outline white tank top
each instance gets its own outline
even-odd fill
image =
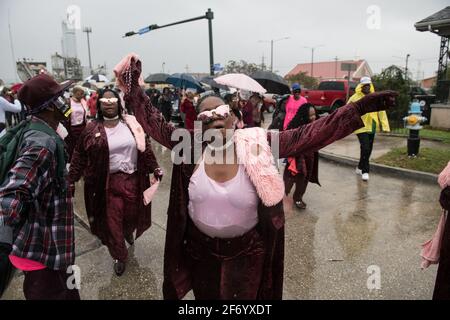
[[[204,160],[202,160],[198,168],[191,177],[189,187],[189,214],[193,222],[200,231],[213,238],[219,238],[224,239],[231,238],[235,238],[243,235],[255,227],[258,222],[258,207],[259,199],[255,188],[245,171],[244,165],[239,165],[237,176],[226,182],[220,183],[208,177],[205,170]]]
[[[114,173],[121,172],[131,174],[137,170],[137,163],[138,153],[136,143],[133,135],[127,125],[120,120],[116,127],[110,128],[105,127],[106,134],[108,140],[110,173]]]

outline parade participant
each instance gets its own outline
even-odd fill
[[[138,239],[151,225],[151,206],[144,204],[143,192],[150,186],[149,174],[154,173],[155,177],[161,178],[162,174],[152,150],[149,141],[133,116],[124,115],[119,94],[111,89],[106,89],[99,93],[97,104],[97,119],[89,123],[80,136],[80,141],[76,147],[72,158],[69,175],[69,180],[72,185],[83,176],[85,205],[92,233],[97,236],[108,249],[114,260],[114,271],[120,277],[125,271],[128,254],[125,239],[131,246],[134,242],[134,230]]]
[[[72,96],[70,99],[70,105],[72,112],[70,117],[70,121],[66,126],[69,133],[68,137],[65,140],[67,144],[69,156],[69,160],[72,157],[73,151],[79,140],[80,135],[86,126],[86,124],[88,113],[88,109],[87,104],[85,98],[85,92],[83,88],[79,86],[75,86],[72,91]]]
[[[238,104],[241,111],[243,115],[243,120],[244,124],[246,127],[251,126],[253,127],[252,105],[249,101],[251,96],[251,92],[245,90],[241,90],[237,92],[238,98]]]
[[[184,120],[185,124],[185,128],[189,130],[194,130],[194,121],[195,121],[197,117],[197,113],[194,106],[194,94],[190,91],[186,91],[186,96],[181,105],[180,110],[181,112],[185,114],[185,118]]]
[[[297,113],[300,107],[307,103],[307,102],[306,98],[302,97],[301,94],[301,88],[300,84],[296,83],[295,82],[292,86],[292,95],[286,100],[285,111],[286,109],[286,114],[283,125],[283,130],[286,130],[288,125]]]
[[[234,122],[233,128],[238,129],[243,129],[245,125],[243,121],[243,116],[242,112],[239,107],[239,102],[237,96],[237,95],[229,93],[231,94],[225,94],[224,99],[225,103],[230,106],[231,114],[233,118],[233,124]]]
[[[49,299],[53,300],[66,299],[80,299],[77,288],[70,289],[67,284],[72,272],[68,272],[68,267],[74,264],[75,257],[74,238],[74,218],[72,202],[72,195],[69,191],[66,164],[67,156],[62,139],[56,133],[57,127],[69,114],[70,110],[61,97],[70,83],[59,84],[46,74],[41,74],[26,81],[18,93],[18,97],[32,115],[30,126],[24,135],[17,158],[5,180],[0,187],[0,254],[3,262],[4,255],[8,255],[13,265],[24,272],[23,290],[26,299]]]
[[[88,118],[91,119],[95,119],[97,110],[96,108],[98,95],[96,91],[94,91],[87,102],[87,106],[89,110],[89,114]]]
[[[278,130],[282,131],[286,129],[287,126],[296,114],[301,105],[307,103],[307,100],[301,96],[301,87],[299,83],[294,83],[291,88],[292,90],[292,95],[286,95],[280,98],[278,102],[275,110],[273,114],[273,119],[271,125],[269,126],[269,130]],[[289,109],[289,115],[287,114]]]
[[[252,115],[253,119],[253,123],[254,127],[261,127],[262,123],[264,122],[263,107],[263,98],[260,94],[254,93],[250,99],[251,104],[252,102],[253,108]]]
[[[365,113],[387,108],[395,103],[395,92],[384,92],[368,96],[354,104],[340,109],[332,115],[296,129],[282,132],[268,132],[261,128],[233,130],[233,121],[228,107],[219,96],[205,97],[199,101],[199,119],[203,124],[203,129],[228,137],[226,129],[233,131],[232,140],[226,140],[224,150],[234,150],[230,155],[233,161],[224,163],[210,162],[210,156],[216,152],[209,142],[202,142],[204,153],[197,156],[192,145],[188,149],[191,154],[184,154],[185,160],[173,166],[171,193],[168,214],[164,262],[164,274],[163,293],[165,299],[182,299],[192,288],[196,299],[281,299],[283,290],[284,245],[284,215],[282,201],[284,194],[284,184],[274,162],[270,146],[278,138],[279,154],[275,155],[282,158],[295,157],[308,152],[314,152],[362,127],[361,116]],[[145,131],[155,140],[169,149],[175,148],[179,142],[171,139],[175,128],[167,123],[139,88],[138,79],[141,73],[141,63],[135,54],[130,54],[114,70],[119,83],[124,89],[126,103],[133,111]],[[192,131],[190,143],[194,144],[199,137]]]
[[[356,131],[360,145],[360,160],[357,168],[356,169],[356,174],[361,175],[363,181],[369,181],[370,165],[369,161],[371,156],[376,132],[381,129],[384,132],[390,132],[389,122],[387,116],[386,111],[382,110],[378,112],[367,113],[361,117],[364,123],[364,127]],[[348,103],[356,102],[371,93],[376,92],[370,77],[362,77],[360,83],[355,90],[355,94],[350,98]]]
[[[297,157],[288,159],[288,164],[285,169],[283,178],[285,185],[285,192],[287,197],[295,184],[295,191],[293,195],[293,199],[296,206],[300,209],[306,209],[307,204],[302,200],[307,188],[308,182],[317,183],[319,186],[318,173],[318,152],[304,153]],[[287,130],[295,129],[312,122],[316,120],[316,110],[312,104],[307,103],[300,108],[297,113],[288,126]]]
[[[166,121],[166,122],[170,122],[172,115],[172,96],[169,88],[165,87],[162,94],[159,98],[158,103],[158,108],[163,115]]]
[[[8,88],[4,87],[1,91],[0,96],[0,136],[2,132],[6,127],[6,112],[16,113],[20,113],[22,111],[22,107],[20,103]]]
[[[433,300],[450,300],[450,220],[448,216],[450,209],[450,161],[447,166],[440,174],[438,178],[438,182],[441,188],[441,192],[439,201],[442,208],[442,214],[436,231],[432,239],[421,246],[423,247],[421,254],[422,258],[422,269],[426,269],[433,264],[439,264],[438,270],[436,278],[433,296]]]

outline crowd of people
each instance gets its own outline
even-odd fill
[[[182,122],[190,138],[188,151],[182,164],[173,164],[165,246],[163,294],[165,299],[181,299],[192,289],[196,299],[265,300],[282,299],[284,262],[284,219],[283,199],[290,194],[294,185],[293,200],[298,209],[306,209],[304,196],[309,182],[318,184],[318,150],[353,133],[357,133],[361,146],[361,160],[357,170],[364,181],[368,180],[370,155],[376,129],[389,130],[385,110],[395,106],[397,93],[388,91],[375,93],[370,78],[364,78],[348,104],[327,116],[319,117],[314,106],[301,95],[301,84],[292,84],[292,94],[280,98],[268,131],[263,129],[265,97],[257,93],[241,91],[221,95],[214,91],[201,94],[188,90],[164,88],[162,92],[153,87],[145,92],[141,85],[141,62],[136,55],[129,54],[115,67],[116,87],[101,89],[86,100],[85,89],[76,86],[72,88],[70,97],[65,96],[72,83],[58,83],[48,75],[41,74],[25,82],[18,92],[5,91],[0,99],[0,124],[5,132],[7,124],[3,111],[18,113],[27,111],[29,125],[23,129],[17,152],[0,187],[0,281],[7,282],[6,276],[13,267],[24,272],[24,294],[27,299],[80,299],[78,289],[67,287],[67,268],[75,263],[75,242],[73,204],[76,182],[83,178],[85,204],[91,231],[108,248],[116,275],[121,276],[126,270],[129,246],[151,227],[151,203],[155,188],[164,176],[151,146],[150,138],[169,149],[174,149],[178,142],[172,139],[176,127],[172,124],[174,104],[181,113]],[[201,141],[201,153],[195,153],[197,123],[201,127],[200,135],[211,129],[222,141],[222,148],[217,148],[209,141]],[[285,159],[286,165],[282,176],[273,157]],[[448,186],[440,199],[444,209],[448,210]],[[278,153],[271,151],[276,139]],[[448,260],[446,250],[442,255],[443,262]],[[448,279],[449,270],[445,270],[442,277]],[[450,297],[448,285],[444,291]]]

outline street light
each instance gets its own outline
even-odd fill
[[[203,19],[208,19],[209,44],[210,66],[210,75],[213,76],[214,74],[214,66],[213,45],[212,22],[214,18],[214,14],[209,7],[209,10],[204,14],[206,15],[202,16],[193,18],[175,22],[160,26],[156,24],[153,24],[146,27],[142,28],[136,32],[132,31],[127,32],[123,37],[128,37],[136,35],[141,35],[151,31],[180,24],[186,23]]]
[[[271,72],[273,72],[273,46],[275,42],[278,42],[283,40],[290,39],[290,37],[284,37],[279,39],[265,40],[260,40],[257,42],[262,43],[271,43]]]
[[[92,33],[92,28],[90,27],[85,27],[83,30],[83,32],[86,32],[87,36],[88,47],[89,63],[90,73],[92,74],[93,71],[92,66],[91,55],[90,44],[89,33]]]
[[[320,47],[324,47],[324,45],[320,45],[312,47],[306,46],[302,46],[304,47],[302,48],[311,49],[312,53],[311,64],[311,77],[314,77],[313,71],[314,57],[314,53],[315,49]]]
[[[408,78],[408,65],[409,59],[411,55],[409,54],[406,55],[405,73],[405,79],[407,82]],[[404,59],[404,57],[395,56],[391,56],[398,59]]]

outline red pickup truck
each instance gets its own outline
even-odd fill
[[[314,105],[319,113],[332,112],[346,104],[347,92],[348,87],[350,84],[350,90],[349,97],[353,95],[356,89],[357,83],[345,80],[338,81],[322,81],[319,85],[317,90],[306,90],[302,91],[302,95],[308,100],[308,102]]]

